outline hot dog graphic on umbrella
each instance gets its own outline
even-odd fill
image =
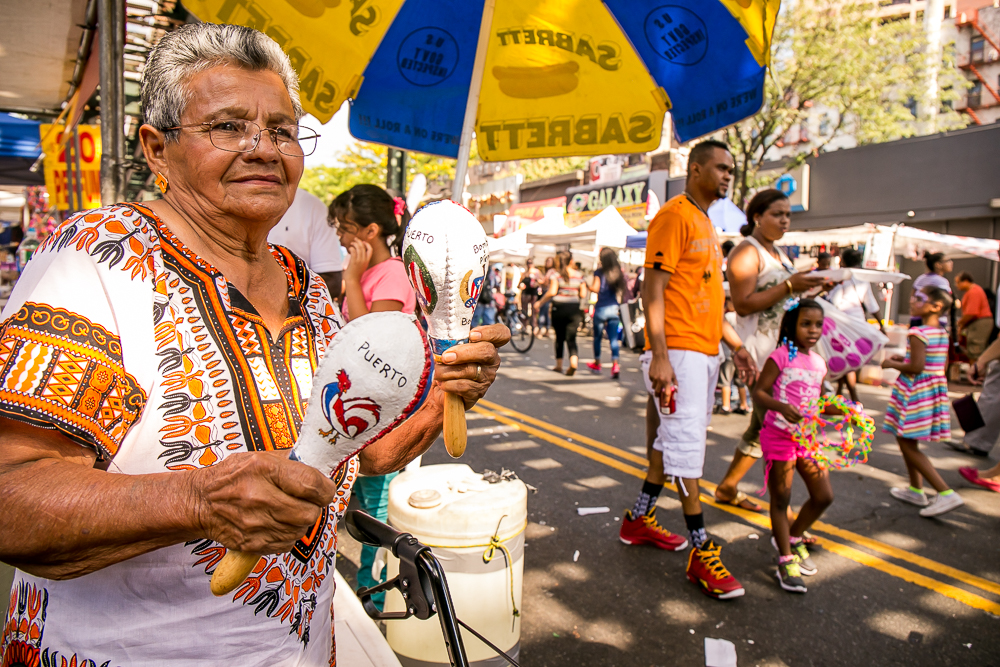
[[[354,438],[379,422],[381,407],[371,399],[367,397],[345,398],[345,394],[351,390],[351,382],[346,370],[341,369],[336,375],[337,381],[326,385],[322,392],[322,407],[324,416],[331,426],[334,432],[343,437],[350,439]]]

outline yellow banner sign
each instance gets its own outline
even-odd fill
[[[665,93],[659,89],[601,0],[510,0],[497,3],[486,61],[477,122],[477,138],[480,157],[492,161],[558,156],[637,153],[658,148],[664,115],[670,104]]]
[[[67,178],[67,159],[72,159],[72,155],[63,143],[64,132],[58,127],[51,133],[52,125],[42,124],[39,129],[42,140],[45,181],[50,200],[60,210],[65,211],[70,209],[69,185]],[[100,164],[101,160],[101,137],[100,126],[92,125],[77,125],[79,136],[79,163],[82,199],[79,210],[90,210],[101,206]],[[76,168],[74,160],[74,172]]]
[[[347,98],[355,96],[363,79],[363,72],[402,4],[402,0],[185,0],[184,6],[204,22],[243,25],[263,32],[276,41],[288,55],[300,78],[300,95],[303,108],[323,123],[328,122]]]

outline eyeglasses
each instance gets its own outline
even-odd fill
[[[256,150],[263,132],[268,132],[278,152],[291,157],[302,157],[310,155],[315,151],[319,135],[311,129],[297,124],[262,128],[255,122],[243,119],[220,119],[207,122],[170,127],[163,131],[168,131],[199,127],[206,128],[213,146],[223,151],[241,153],[249,153]]]

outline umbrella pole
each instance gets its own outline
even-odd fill
[[[475,128],[486,55],[491,35],[491,29],[496,0],[484,0],[484,5],[478,42],[461,135],[456,167],[456,172],[452,188],[452,200],[463,205],[466,177],[471,150],[472,136]]]

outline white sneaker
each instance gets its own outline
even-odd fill
[[[922,492],[918,493],[913,491],[909,488],[899,488],[895,487],[890,489],[890,494],[895,498],[901,501],[921,507],[928,507],[929,501],[925,493]]]
[[[937,499],[927,507],[919,512],[922,517],[931,517],[939,515],[964,505],[964,501],[958,493],[954,492],[945,496],[938,495]]]

